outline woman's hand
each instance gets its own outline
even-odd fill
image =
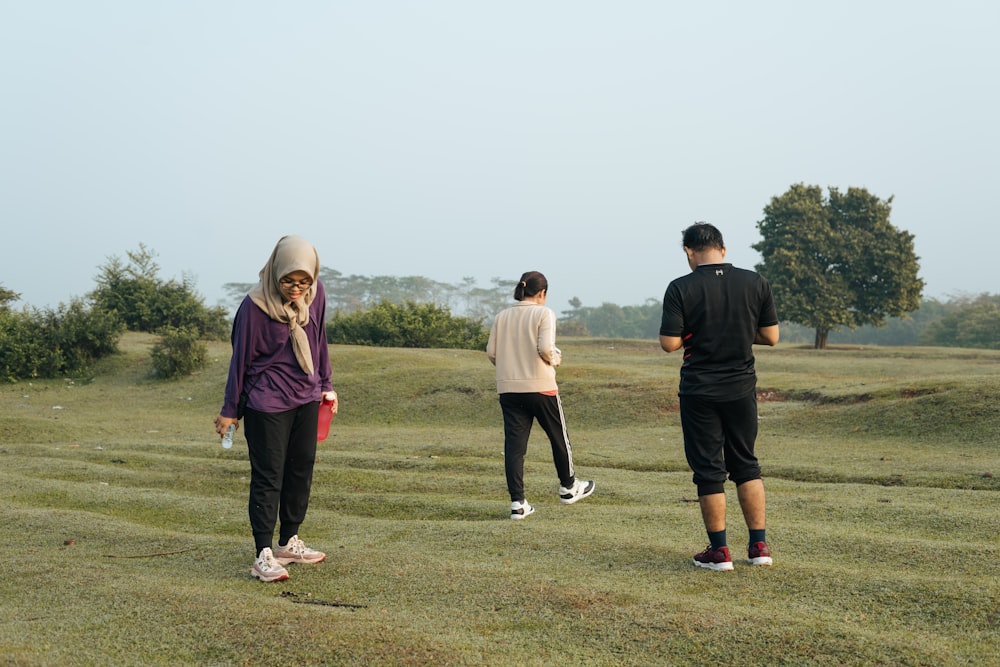
[[[332,391],[324,392],[323,397],[324,401],[332,403],[331,408],[332,414],[335,415],[338,413],[339,402],[338,397],[336,392],[331,390]]]
[[[239,430],[239,424],[238,419],[225,417],[220,414],[215,419],[215,430],[221,438],[231,424],[236,424],[236,429]]]

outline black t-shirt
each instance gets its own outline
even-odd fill
[[[684,354],[680,374],[679,393],[716,400],[736,400],[755,390],[756,382],[752,345],[758,328],[779,324],[770,287],[766,279],[754,272],[723,263],[699,266],[689,274],[676,279],[668,285],[664,298],[660,335],[682,337]]]

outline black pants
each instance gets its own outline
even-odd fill
[[[498,396],[503,415],[505,440],[505,470],[509,494],[512,501],[521,501],[525,500],[523,476],[523,466],[532,425],[536,419],[547,435],[550,442],[555,467],[562,486],[569,487],[574,483],[575,475],[570,444],[560,397],[556,395],[551,396],[538,393],[503,393]]]
[[[756,394],[752,393],[745,398],[724,402],[710,401],[690,396],[680,396],[680,413],[686,458],[693,473],[693,482],[698,486],[698,496],[722,493],[727,475],[737,485],[761,477],[761,470],[754,451],[758,427]]]
[[[249,517],[257,551],[265,547],[271,547],[276,523],[280,518],[280,542],[284,543],[297,532],[305,517],[309,501],[317,443],[318,402],[311,402],[291,410],[277,413],[268,413],[247,409],[244,418],[245,435],[248,444],[251,473],[249,497]]]

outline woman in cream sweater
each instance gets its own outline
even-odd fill
[[[545,276],[536,270],[522,274],[514,291],[515,304],[497,314],[491,329],[486,351],[489,359],[496,367],[497,389],[504,422],[506,479],[511,500],[511,519],[520,520],[533,513],[536,509],[525,500],[523,468],[531,427],[536,419],[547,435],[551,445],[554,463],[560,481],[559,496],[562,504],[572,504],[594,492],[595,482],[576,480],[571,448],[554,371],[561,362],[561,352],[555,345],[556,318],[553,311],[545,306],[548,286]]]

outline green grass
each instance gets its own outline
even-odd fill
[[[759,350],[761,432],[758,445],[766,477],[773,566],[714,573],[693,568],[689,557],[706,543],[693,488],[681,449],[676,394],[678,356],[662,354],[654,341],[560,340],[567,361],[559,376],[579,473],[598,482],[596,495],[574,506],[560,506],[548,444],[533,434],[526,470],[527,494],[539,511],[525,522],[509,522],[502,464],[502,430],[491,367],[481,352],[332,347],[341,411],[317,461],[313,498],[303,536],[330,556],[321,566],[292,566],[289,581],[265,586],[248,575],[253,550],[246,517],[248,463],[242,438],[226,452],[212,431],[228,367],[228,346],[210,345],[210,366],[201,374],[170,383],[150,380],[149,336],[127,335],[118,354],[86,378],[0,385],[0,523],[8,536],[0,550],[0,663],[15,665],[193,664],[472,665],[858,664],[917,665],[998,664],[1000,538],[1000,352],[922,348],[842,348],[821,352],[785,346]],[[747,536],[731,490],[730,540],[738,556]]]

